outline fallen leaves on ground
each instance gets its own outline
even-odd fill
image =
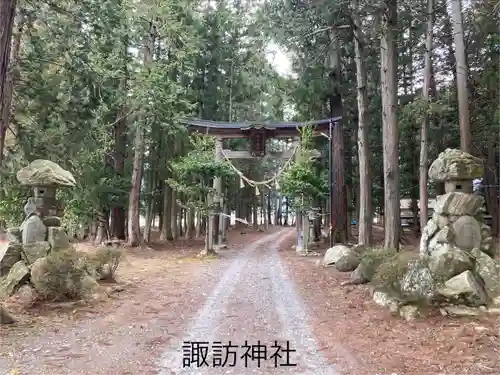
[[[484,316],[477,319],[464,318],[456,319],[441,316],[437,311],[429,316],[412,322],[406,322],[375,304],[370,297],[370,287],[365,285],[359,286],[341,287],[340,283],[349,278],[349,273],[340,273],[332,267],[318,267],[314,260],[296,256],[292,239],[283,245],[280,253],[285,264],[296,283],[297,287],[309,310],[311,318],[309,323],[318,341],[328,359],[333,363],[339,363],[347,375],[371,375],[376,374],[425,375],[429,374],[470,375],[500,374],[500,318],[492,316]]]

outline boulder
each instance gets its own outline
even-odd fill
[[[22,228],[22,243],[26,244],[37,243],[35,242],[45,241],[47,229],[42,220],[38,215],[33,214],[27,218],[22,225],[21,230]]]
[[[462,216],[466,215],[471,216],[476,216],[484,203],[484,198],[479,195],[460,192],[451,192],[440,196],[437,199],[434,208],[434,212],[436,215],[447,216]]]
[[[37,291],[41,291],[42,290],[40,281],[42,280],[46,272],[46,261],[47,263],[46,257],[41,257],[43,258],[38,258],[31,266],[31,282]]]
[[[7,275],[10,270],[17,262],[21,260],[22,246],[20,243],[14,243],[4,243],[0,244],[0,277]]]
[[[22,241],[22,233],[20,228],[18,227],[10,227],[12,228],[7,228],[7,236],[9,241],[12,242],[16,242],[21,243]]]
[[[450,222],[449,216],[443,215],[437,214],[439,213],[434,212],[431,220],[436,224],[439,229],[441,229],[448,225]]]
[[[493,307],[494,306],[500,307],[500,296],[493,298],[492,303]]]
[[[472,269],[473,265],[471,258],[466,252],[455,246],[445,243],[438,243],[432,250],[430,254],[427,258],[427,264],[429,269],[436,279],[445,281],[467,270]]]
[[[0,296],[7,297],[12,295],[16,292],[19,287],[29,280],[30,275],[30,271],[23,261],[19,261],[11,268],[7,276],[3,278],[0,284]]]
[[[27,308],[32,306],[35,302],[37,298],[37,293],[35,289],[31,286],[27,284],[25,284],[20,287],[16,294],[16,295],[21,302],[23,306],[23,307]]]
[[[60,218],[56,216],[48,216],[43,218],[43,222],[46,227],[60,227],[61,225],[61,218]]]
[[[49,243],[46,241],[38,241],[40,242],[31,243],[23,245],[23,256],[26,261],[27,265],[31,265],[38,259],[44,257],[48,254],[51,248]]]
[[[414,260],[409,263],[408,269],[400,282],[401,294],[406,300],[420,300],[424,299],[426,300],[432,297],[434,288],[434,280],[431,272],[425,263],[420,260]]]
[[[401,302],[387,293],[383,291],[377,290],[375,290],[373,294],[373,300],[376,304],[385,308],[387,308],[393,313],[399,312],[398,311],[398,310],[401,304]]]
[[[343,272],[351,272],[355,270],[359,265],[361,260],[360,259],[359,255],[353,252],[351,252],[343,256],[335,263],[335,267],[338,271]]]
[[[485,293],[480,284],[476,279],[472,272],[468,270],[450,279],[444,283],[444,286],[437,288],[436,293],[441,296],[453,302],[463,302],[467,305],[474,306],[480,306],[486,304],[487,298]]]
[[[323,263],[325,265],[332,265],[336,263],[339,259],[346,255],[351,253],[352,251],[350,248],[344,245],[337,245],[330,248],[326,251],[326,252],[324,256]]]
[[[475,259],[474,271],[481,279],[483,283],[485,292],[490,299],[500,296],[500,264],[478,249],[473,249],[471,254]]]
[[[449,226],[445,226],[438,231],[432,239],[431,242],[433,242],[439,244],[446,244],[453,243],[455,238],[455,235],[452,228]],[[431,244],[428,245],[431,246]]]
[[[420,242],[420,253],[423,254],[428,254],[428,246],[431,239],[436,233],[439,229],[438,225],[436,223],[433,219],[430,219],[427,223],[422,233],[422,234]]]
[[[437,159],[433,162],[429,168],[429,178],[434,181],[439,182],[454,180],[472,180],[483,177],[484,171],[484,166],[482,160],[458,149],[447,149],[440,153]]]
[[[18,180],[22,185],[35,186],[69,187],[73,187],[76,183],[72,174],[55,163],[49,160],[37,159],[32,162],[27,166],[18,171],[16,176]]]
[[[484,238],[491,237],[491,228],[487,225],[483,223],[481,225],[481,236]]]
[[[11,316],[5,308],[0,304],[0,325],[7,324],[13,324],[15,323],[15,319]]]
[[[99,280],[109,280],[113,278],[113,273],[109,264],[105,264],[98,266],[96,269],[96,279]]]
[[[399,313],[400,315],[404,320],[409,321],[415,320],[420,314],[419,307],[415,305],[405,305],[401,307],[400,306]]]
[[[383,262],[392,257],[397,253],[389,250],[381,249],[374,249],[367,251],[362,255],[361,260],[358,266],[351,274],[351,284],[360,284],[370,282],[373,278],[377,270]]]
[[[481,311],[477,308],[468,307],[468,306],[459,305],[457,306],[446,306],[441,309],[445,312],[443,315],[448,315],[456,317],[472,317],[479,316],[481,315]]]
[[[48,230],[48,242],[50,245],[52,251],[55,251],[68,248],[70,244],[69,245],[69,240],[67,235],[64,229],[60,227],[49,227]]]
[[[496,250],[494,245],[494,241],[492,237],[485,237],[483,236],[480,247],[480,250],[489,256],[493,258],[497,257],[497,250]]]
[[[482,240],[481,231],[481,227],[478,221],[474,217],[470,216],[462,216],[457,219],[452,225],[455,236],[454,243],[459,247],[465,250],[471,250],[474,248],[480,248]]]
[[[366,283],[370,281],[370,279],[366,278],[363,273],[364,271],[363,267],[361,267],[361,263],[350,275],[349,281],[343,283],[342,285],[350,285],[348,284],[357,285]]]

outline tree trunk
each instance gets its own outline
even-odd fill
[[[128,242],[129,246],[138,246],[142,241],[140,230],[140,196],[143,168],[144,148],[145,144],[144,139],[144,131],[139,124],[134,141],[134,147],[135,149],[134,154],[132,178],[131,185],[131,189],[129,197],[128,216]]]
[[[25,24],[25,16],[20,12],[17,22],[17,32],[14,39],[12,47],[12,58],[9,58],[10,51],[5,51],[6,55],[1,55],[5,49],[3,45],[4,31],[0,28],[0,42],[2,45],[0,48],[0,65],[1,63],[0,72],[2,75],[2,85],[0,85],[0,90],[2,90],[0,97],[0,169],[3,164],[6,133],[12,118],[12,104],[13,92],[16,82],[19,78],[19,68],[18,63],[20,51],[22,34],[23,28]],[[5,192],[3,188],[2,176],[0,173],[0,201],[3,200]],[[0,22],[4,22],[8,23],[9,21],[4,19],[4,9],[0,7]],[[0,222],[0,228],[6,228],[6,222],[2,219]],[[3,67],[4,61],[7,57],[7,63],[11,66]],[[14,18],[15,8],[15,4],[12,16]],[[6,74],[5,81],[3,77],[4,72]],[[9,1],[4,2],[9,4]]]
[[[283,198],[284,197],[280,196],[280,209],[281,207],[279,219],[280,221],[280,225],[288,226],[289,210],[289,204],[288,197],[286,197],[285,212],[284,220],[281,214]]]
[[[10,58],[12,34],[16,10],[17,0],[2,0],[0,3],[0,107],[0,166],[2,166],[4,153],[6,131],[9,125],[10,115],[10,111],[12,96],[12,80],[8,80],[9,72]]]
[[[171,192],[171,210],[170,215],[171,233],[173,240],[177,239],[178,237],[178,206],[176,201],[177,199],[177,192],[173,190]]]
[[[366,85],[366,74],[364,45],[365,41],[360,18],[358,13],[359,9],[357,3],[353,16],[354,40],[356,69],[357,85],[358,121],[358,139],[357,137],[358,149],[359,175],[360,176],[359,187],[359,194],[357,201],[357,208],[359,203],[359,215],[357,216],[358,238],[358,244],[371,245],[373,241],[372,228],[373,219],[372,198],[370,163],[369,161],[370,153],[368,141],[368,126],[366,116],[368,108],[368,103]]]
[[[193,208],[190,208],[187,213],[187,219],[185,237],[186,239],[190,240],[193,238],[194,232],[194,223],[195,213]]]
[[[344,149],[344,137],[342,120],[333,125],[330,144],[332,155],[332,164],[330,173],[333,173],[333,177],[331,191],[331,226],[330,235],[334,242],[347,243],[347,198],[345,182]],[[342,115],[341,74],[340,45],[338,34],[331,32],[329,38],[332,43],[328,51],[327,62],[331,87],[329,88],[330,102],[330,114],[332,118]]]
[[[113,162],[116,175],[120,178],[124,178],[125,174],[126,144],[127,146],[127,109],[124,102],[118,112],[118,117],[114,125],[114,149]],[[115,204],[111,209],[111,228],[112,236],[120,240],[125,240],[126,236],[125,223],[126,219],[124,203]],[[120,90],[122,93],[126,93],[128,88],[128,78],[127,65],[125,61],[123,68],[124,70],[122,79],[120,81]],[[123,52],[124,58],[127,54],[128,42],[128,38],[125,36],[124,45],[124,50]]]
[[[278,190],[277,195],[276,202],[275,221],[275,225],[282,225],[282,197],[280,192]]]
[[[383,148],[384,190],[384,218],[385,240],[384,246],[388,248],[399,249],[400,225],[400,197],[399,188],[400,179],[399,166],[399,132],[397,120],[397,61],[398,57],[396,41],[397,25],[397,0],[384,0],[383,6],[381,44],[381,80],[382,102]]]
[[[272,207],[271,203],[272,195],[272,191],[269,191],[269,192],[267,196],[267,220],[270,226],[271,224],[272,226]]]
[[[422,231],[428,220],[428,171],[429,115],[427,110],[424,110],[423,119],[421,128],[420,143],[419,180],[419,189],[420,193],[419,197],[420,207],[420,227]],[[426,43],[425,45],[424,70],[424,79],[422,92],[424,104],[429,104],[432,71],[433,32],[434,0],[428,0]]]
[[[157,203],[155,207],[157,211],[156,212],[155,214],[158,215],[159,219],[158,224],[158,229],[160,232],[163,227],[163,212],[164,194],[163,192],[165,188],[165,182],[161,179],[159,179],[158,192],[162,192],[158,196]]]
[[[346,237],[348,241],[352,238],[352,224],[353,214],[354,208],[352,204],[354,196],[353,189],[352,179],[353,173],[352,150],[354,147],[352,138],[353,136],[351,129],[346,130],[348,131],[344,131],[345,135],[344,139],[345,143],[344,147],[345,153],[344,164],[345,162],[345,175],[346,207]]]
[[[154,197],[153,195],[154,185],[149,185],[153,187],[149,189],[148,194],[146,200],[146,209],[145,220],[144,235],[144,239],[146,242],[150,242],[151,236],[151,229],[153,224],[155,212],[154,214]],[[150,176],[151,180],[150,179],[150,184],[154,183],[153,176]],[[151,171],[151,175],[155,172]]]
[[[252,198],[252,225],[254,230],[257,230],[258,228],[258,211],[257,200],[257,196],[254,194]]]
[[[195,237],[198,238],[201,236],[202,220],[201,216],[199,212],[196,212],[196,225],[195,230],[196,228]]]
[[[140,196],[144,162],[145,140],[145,116],[142,117],[143,123],[138,123],[134,143],[134,151],[133,168],[130,193],[129,197],[128,214],[128,242],[129,246],[138,246],[142,241],[140,229]],[[144,51],[144,64],[147,70],[151,62],[154,49],[155,30],[152,22],[151,21],[150,26],[149,34],[146,40]]]
[[[485,179],[484,179],[486,187],[486,205],[488,212],[492,217],[491,231],[493,236],[497,237],[499,236],[500,224],[499,195],[500,189],[499,187],[500,181],[496,174],[498,173],[496,166],[497,160],[496,160],[498,153],[495,152],[495,141],[490,141],[488,145],[485,169]]]
[[[172,188],[166,184],[164,191],[163,208],[163,218],[160,237],[160,241],[173,241],[172,230],[172,223],[171,225],[172,219],[171,215],[172,209]]]
[[[458,102],[459,108],[460,138],[461,150],[471,154],[472,139],[469,114],[468,81],[468,68],[466,59],[466,55],[464,37],[461,0],[451,0],[451,14],[452,24],[455,46],[455,52],[457,79],[456,83],[457,87]]]

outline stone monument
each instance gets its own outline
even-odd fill
[[[484,203],[484,197],[473,193],[473,179],[484,177],[483,161],[460,150],[445,149],[432,164],[429,169],[429,179],[445,183],[445,194],[437,197],[432,218],[428,222],[423,231],[420,244],[420,255],[418,259],[408,262],[406,270],[398,279],[394,285],[398,285],[396,292],[383,286],[376,289],[373,297],[375,302],[392,310],[409,319],[419,314],[419,307],[422,303],[439,307],[444,314],[463,315],[477,315],[479,311],[495,313],[500,312],[500,265],[496,257],[490,228],[484,224],[481,210]]]
[[[8,228],[10,242],[0,246],[0,297],[12,295],[21,286],[27,283],[30,278],[30,269],[37,259],[43,258],[50,252],[66,249],[70,246],[69,239],[61,225],[61,217],[63,213],[63,204],[56,199],[56,192],[58,188],[71,187],[75,185],[75,180],[70,172],[62,168],[57,164],[48,160],[37,159],[17,172],[17,178],[21,185],[31,187],[35,193],[28,200],[24,207],[25,219],[19,228]]]
[[[424,255],[431,255],[451,246],[454,246],[464,251],[480,250],[491,257],[495,256],[490,228],[483,223],[483,216],[481,210],[484,204],[484,197],[473,193],[473,180],[482,177],[484,172],[482,160],[461,151],[452,149],[447,149],[432,163],[429,169],[429,178],[437,182],[445,182],[445,194],[437,197],[433,216],[429,221],[423,231],[420,246],[420,253]]]

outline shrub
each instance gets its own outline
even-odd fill
[[[120,249],[112,247],[100,247],[92,256],[91,261],[94,265],[95,271],[100,280],[115,281],[116,270],[121,262],[123,256],[123,252]]]
[[[418,258],[418,253],[407,251],[403,252],[395,253],[383,260],[382,262],[375,272],[372,282],[376,287],[392,293],[400,294],[400,283],[403,277],[408,270],[410,262]]]
[[[368,280],[372,280],[373,276],[378,268],[385,260],[390,258],[397,254],[396,250],[393,249],[375,248],[374,249],[366,250],[361,254],[361,263],[364,271],[363,272]]]
[[[73,249],[66,249],[52,252],[46,257],[38,260],[33,266],[36,270],[32,269],[32,281],[41,298],[46,299],[59,301],[64,300],[79,299],[90,293],[89,284],[83,281],[87,274],[85,270],[81,265],[81,256]]]

